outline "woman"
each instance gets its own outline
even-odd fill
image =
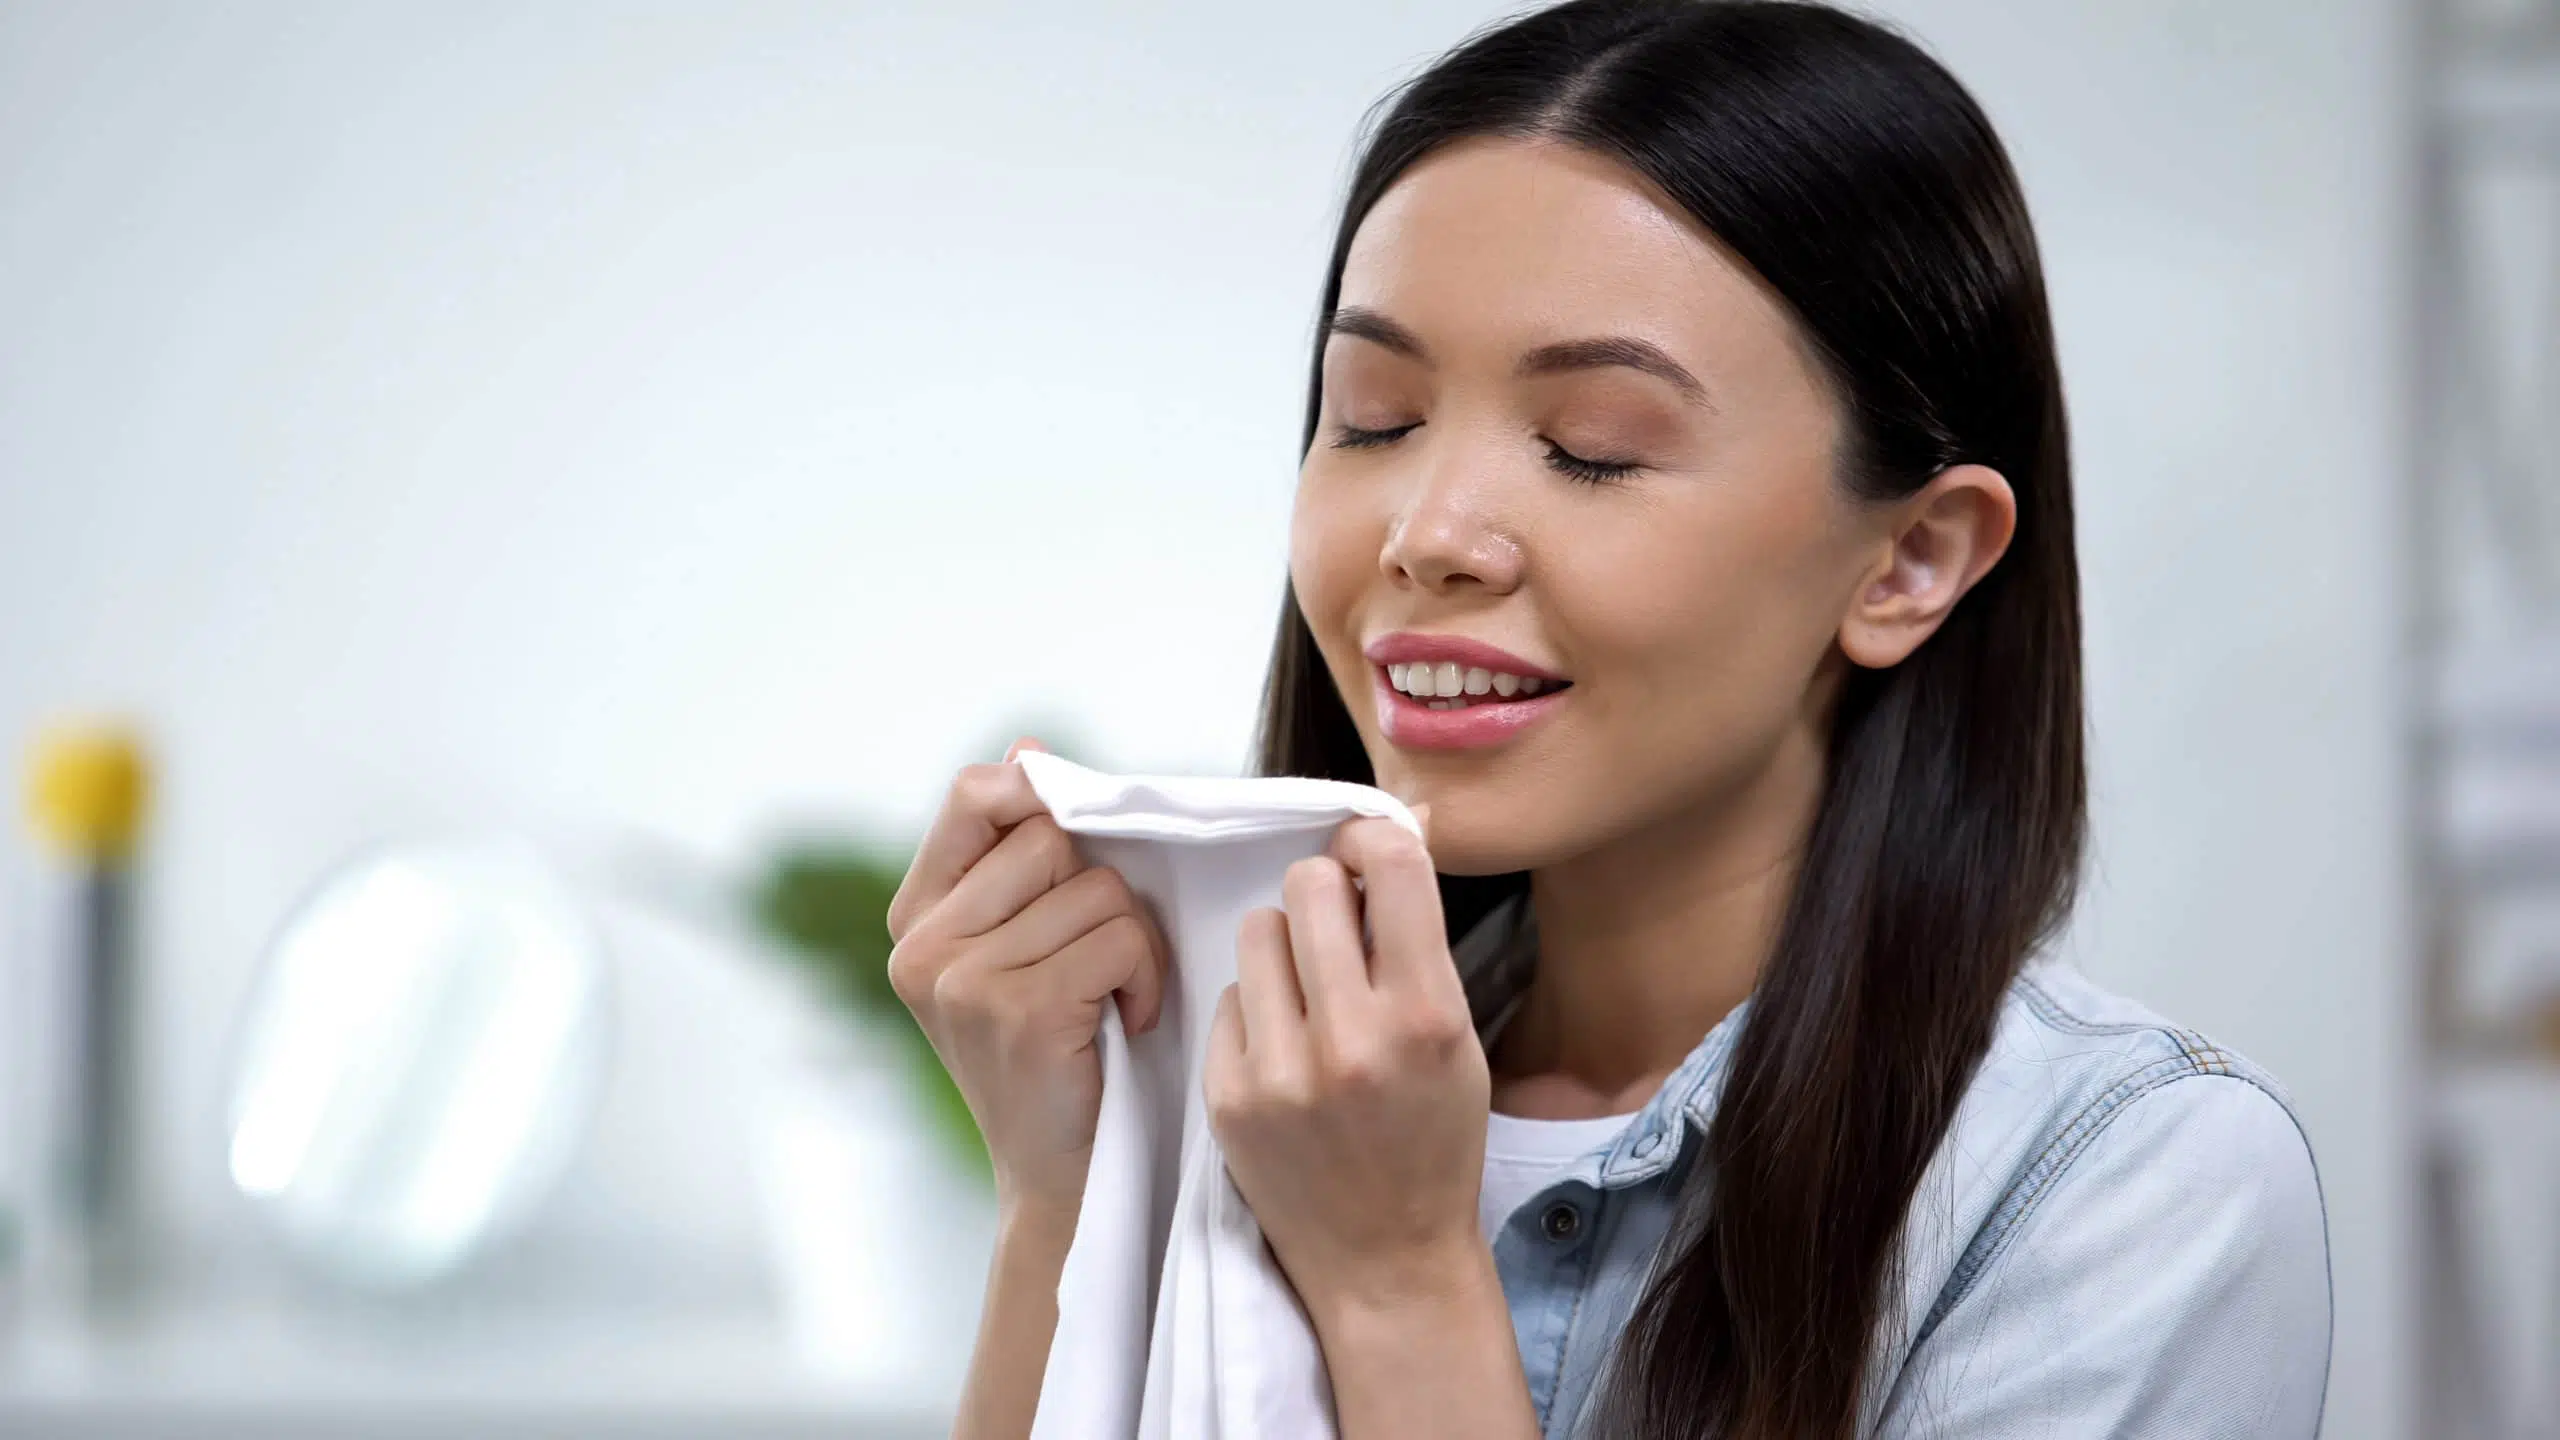
[[[1428,853],[1385,822],[1353,823],[1245,928],[1211,1045],[1206,1100],[1231,1170],[1316,1327],[1345,1437],[2303,1436],[2318,1429],[2330,1324],[2324,1224],[2310,1153],[2279,1091],[2248,1063],[2032,957],[2072,893],[2085,812],[2077,592],[2064,412],[2036,247],[2015,176],[1979,107],[1937,63],[1872,24],[1812,5],[1577,0],[1473,38],[1395,95],[1358,164],[1328,275],[1260,767],[1377,783],[1427,813]],[[1115,874],[1080,867],[1012,765],[964,771],[895,904],[893,972],[986,1129],[1005,1219],[959,1430],[1019,1436],[1032,1413],[1095,1114],[1099,1005],[1153,1023],[1164,947]]]

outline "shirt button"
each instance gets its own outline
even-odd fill
[[[1634,1149],[1634,1154],[1640,1158],[1649,1156],[1659,1148],[1661,1135],[1659,1131],[1648,1133],[1640,1138]]]
[[[1545,1211],[1541,1219],[1542,1230],[1551,1241],[1560,1242],[1570,1241],[1580,1230],[1581,1219],[1578,1209],[1569,1203],[1557,1203]]]

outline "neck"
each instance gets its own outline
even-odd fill
[[[1821,790],[1822,762],[1818,736],[1787,739],[1760,773],[1724,803],[1690,808],[1530,877],[1540,951],[1536,975],[1495,1045],[1496,1110],[1552,1118],[1637,1110],[1712,1028],[1751,993],[1777,940]]]

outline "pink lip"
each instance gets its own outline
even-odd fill
[[[1488,644],[1461,637],[1397,631],[1371,642],[1362,653],[1377,666],[1410,662],[1455,663],[1464,668],[1480,668],[1553,682],[1563,682],[1567,677]]]
[[[1549,714],[1572,693],[1570,689],[1548,690],[1536,696],[1473,704],[1457,710],[1438,710],[1393,688],[1385,671],[1388,664],[1448,663],[1533,677],[1563,685],[1565,677],[1492,646],[1458,637],[1398,632],[1372,642],[1363,653],[1373,662],[1373,695],[1385,739],[1401,747],[1438,750],[1478,749],[1502,743]]]

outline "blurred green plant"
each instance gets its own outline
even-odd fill
[[[992,1175],[982,1138],[960,1092],[909,1011],[891,987],[886,971],[891,945],[886,923],[889,906],[912,855],[837,840],[788,844],[777,851],[752,900],[757,920],[808,966],[821,994],[865,1027],[889,1037],[909,1073],[930,1123],[968,1167],[984,1177]]]
[[[988,1179],[992,1174],[982,1137],[958,1089],[914,1019],[890,985],[885,968],[892,945],[886,927],[888,907],[912,859],[912,850],[843,839],[820,839],[787,843],[777,847],[753,895],[753,911],[761,926],[807,964],[822,995],[865,1027],[890,1037],[909,1071],[928,1119],[970,1169]],[[1017,736],[1034,736],[1056,754],[1075,756],[1085,753],[1071,723],[1056,715],[1033,718],[972,753],[1000,756]]]

